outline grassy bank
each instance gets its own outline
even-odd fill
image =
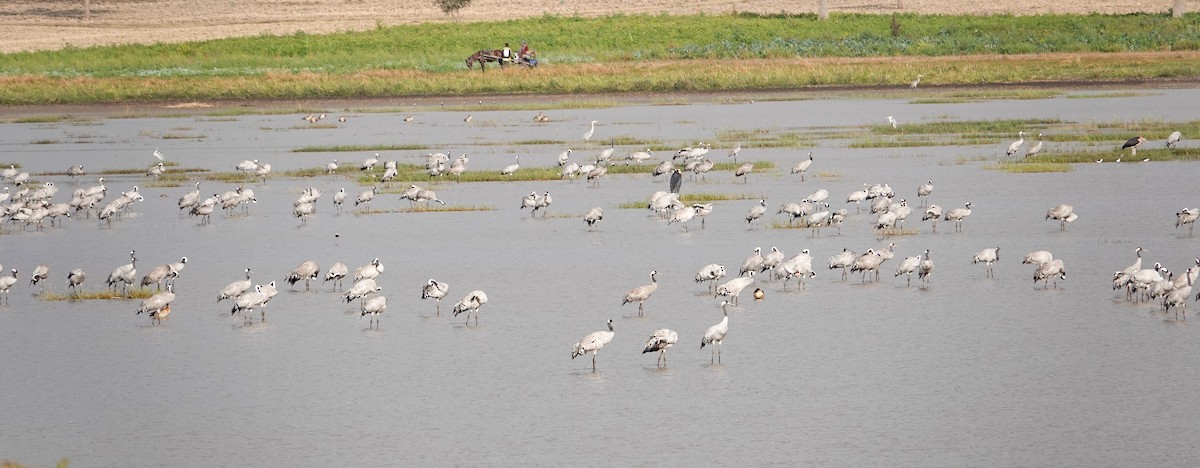
[[[500,93],[582,93],[688,91],[835,86],[904,86],[920,72],[928,85],[1038,81],[1138,80],[1193,77],[1200,64],[1200,14],[1173,19],[1165,15],[924,16],[834,15],[826,22],[809,15],[771,16],[732,14],[679,16],[544,17],[491,23],[410,25],[325,35],[259,36],[192,43],[83,48],[0,55],[0,104],[115,102],[129,100],[327,98]],[[475,49],[528,39],[545,65],[535,70],[466,71],[462,60]]]

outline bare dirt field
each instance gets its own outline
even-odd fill
[[[111,44],[177,42],[263,34],[289,34],[299,31],[315,34],[435,21],[476,21],[513,19],[546,14],[589,17],[623,13],[674,14],[748,12],[765,13],[816,13],[818,0],[774,0],[752,1],[709,0],[610,0],[602,3],[589,0],[475,0],[452,19],[427,0],[90,0],[90,19],[85,19],[84,0],[0,0],[0,27],[7,32],[0,46],[0,52],[57,49],[69,44],[80,47]],[[1016,0],[994,1],[970,0],[828,0],[831,12],[876,13],[910,12],[933,14],[1010,14],[1167,12],[1172,0]],[[1200,8],[1200,0],[1188,0],[1185,4],[1188,12]]]

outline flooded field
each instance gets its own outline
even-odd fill
[[[1111,287],[1142,246],[1143,269],[1160,262],[1178,277],[1200,257],[1200,240],[1175,225],[1176,211],[1200,205],[1195,161],[1131,162],[1132,154],[1118,149],[1136,130],[1100,143],[1061,137],[1071,126],[1110,128],[1200,121],[1200,89],[1083,90],[1046,97],[918,104],[902,98],[838,97],[818,100],[723,99],[716,96],[667,96],[647,99],[655,105],[584,106],[543,110],[550,122],[534,123],[535,111],[431,106],[392,111],[326,109],[327,117],[315,124],[304,115],[76,116],[0,123],[0,163],[18,165],[36,184],[52,181],[59,189],[52,202],[67,202],[74,190],[96,185],[103,170],[108,202],[136,186],[144,199],[109,225],[93,213],[39,229],[6,222],[0,231],[0,266],[19,275],[0,311],[0,457],[43,466],[68,458],[73,465],[708,465],[735,460],[740,464],[978,466],[1180,466],[1200,461],[1193,434],[1200,412],[1188,403],[1200,383],[1200,320],[1190,299],[1187,314],[1163,313],[1157,301],[1133,302]],[[411,182],[376,183],[380,193],[366,206],[352,201],[372,185],[357,165],[377,152],[381,161],[424,165],[426,152],[467,153],[469,171],[497,172],[519,159],[521,173],[555,166],[560,151],[581,165],[612,144],[618,168],[626,154],[652,147],[651,168],[680,148],[712,143],[708,156],[715,164],[732,162],[729,149],[743,143],[736,161],[757,163],[747,178],[714,169],[701,180],[684,177],[681,194],[716,200],[701,227],[700,218],[681,225],[633,207],[668,187],[667,176],[609,173],[594,186],[584,179],[456,183],[449,175],[420,182],[456,211],[411,212],[400,194]],[[721,302],[695,281],[697,269],[718,262],[734,277],[755,249],[811,253],[816,276],[801,289],[761,273],[731,310],[719,366],[701,336],[722,318]],[[161,325],[136,312],[142,300],[44,300],[44,292],[65,294],[67,272],[84,269],[86,291],[104,291],[104,279],[136,250],[138,278],[156,266],[189,258],[174,284],[172,313]],[[237,188],[205,171],[157,180],[140,173],[156,162],[156,147],[173,169],[231,172],[243,159],[272,164],[266,183],[250,182],[257,202],[230,215],[217,209],[208,224],[180,212],[176,201],[199,181],[202,198]],[[886,145],[893,137],[880,128],[893,116],[899,124],[1016,120],[1027,134],[1019,154],[1006,157],[1016,133],[960,145],[963,135],[941,135],[944,146]],[[336,261],[351,271],[378,258],[386,268],[376,281],[388,302],[377,329],[323,277]],[[1094,149],[1106,162],[1071,165],[1069,172],[1012,173],[995,168],[999,160],[1016,160],[1037,140],[1036,134],[1059,135],[1042,153]],[[845,197],[868,184],[889,184],[914,210],[901,229],[885,239],[866,201],[859,212]],[[254,285],[275,281],[280,291],[251,325],[216,296],[249,267]],[[824,188],[831,210],[849,209],[841,228],[787,229],[787,216],[775,212]],[[828,258],[850,248],[858,253],[895,243],[895,258],[882,263],[878,283],[854,273],[844,282]],[[1029,251],[1052,251],[1070,273],[1045,290],[1022,259]],[[971,202],[971,213],[956,233],[952,221],[922,222],[918,185],[935,184],[928,201],[950,210]],[[679,332],[679,343],[667,352],[667,368],[655,367],[656,353],[641,354],[649,334],[661,327]],[[598,354],[571,359],[572,345],[613,319],[615,336]],[[894,274],[903,258],[928,252],[935,266],[927,285]],[[452,315],[453,304],[472,290],[485,291],[478,327]],[[296,266],[314,260],[322,268],[309,289],[283,281]],[[621,305],[624,292],[657,278],[657,288],[638,317],[637,303]],[[324,192],[310,217],[293,217],[293,203],[310,186]],[[439,315],[433,300],[419,299],[430,277],[451,285]],[[535,215],[521,208],[522,196],[550,191],[554,203]],[[1045,211],[1067,202],[1079,217],[1064,230]],[[971,264],[975,253],[1001,247],[992,279],[982,264]],[[287,177],[338,160],[341,172],[313,177]],[[758,223],[747,224],[746,213],[765,198],[768,211]],[[790,172],[811,150],[814,162],[803,178]],[[43,287],[28,280],[39,264],[51,267]],[[1163,139],[1146,141],[1133,161],[1162,148]],[[598,206],[605,217],[589,230],[583,215]],[[76,181],[62,174],[81,163],[87,174]],[[339,213],[332,196],[343,187],[348,196]],[[1186,133],[1178,151],[1196,147]]]

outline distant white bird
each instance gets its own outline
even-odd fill
[[[657,290],[658,286],[656,279],[657,271],[650,271],[651,284],[636,287],[626,292],[623,298],[622,306],[628,303],[639,302],[639,317],[643,316],[644,308],[644,302]]]
[[[381,315],[386,308],[387,302],[386,296],[381,295],[377,295],[364,301],[360,308],[361,313],[360,317],[370,315],[369,327],[373,321],[375,329],[379,327],[379,315]]]
[[[596,223],[602,220],[604,215],[603,211],[601,207],[594,207],[585,212],[584,219],[590,230],[593,228]]]
[[[519,155],[515,155],[515,163],[504,167],[501,171],[501,175],[511,176],[520,168],[519,161]]]
[[[249,290],[252,285],[251,278],[251,268],[245,268],[245,279],[231,282],[220,291],[217,302],[227,299],[236,298]]]
[[[1015,141],[1010,144],[1007,150],[1007,156],[1011,156],[1017,153],[1020,147],[1024,144],[1023,131],[1019,131],[1019,140]]]
[[[582,136],[582,140],[589,141],[593,135],[595,128],[595,124],[599,122],[594,119],[591,123],[591,128]]]
[[[917,88],[923,76],[922,74],[918,74],[915,80],[911,82],[910,86],[911,90]]]
[[[658,351],[659,355],[656,365],[666,368],[666,363],[665,352],[670,348],[674,346],[678,340],[678,335],[675,331],[665,328],[654,331],[647,341],[643,350],[643,354],[646,353]]]
[[[791,174],[800,174],[803,182],[805,179],[805,175],[811,166],[813,162],[813,152],[808,152],[808,158],[797,163],[791,170]]]
[[[1072,222],[1079,217],[1073,211],[1073,206],[1069,204],[1061,204],[1047,211],[1045,219],[1050,220],[1048,219],[1060,220],[1060,231],[1065,231],[1067,223]]]
[[[754,226],[754,221],[762,217],[765,213],[767,204],[765,199],[760,199],[760,203],[752,207],[748,212],[746,216],[746,220],[752,229]]]
[[[173,292],[173,283],[167,281],[166,290],[158,293],[144,300],[139,306],[136,313],[139,315],[145,311],[152,318],[152,323],[161,323],[161,319],[166,317],[169,312],[169,306],[176,296]]]
[[[360,171],[368,171],[373,169],[379,162],[379,157],[378,153],[374,153],[374,156],[368,158],[364,160],[360,166]]]
[[[422,286],[422,292],[421,299],[433,298],[436,302],[436,314],[440,317],[440,300],[448,294],[450,285],[447,283],[441,282],[434,279],[429,279],[426,284]]]
[[[5,276],[0,276],[0,291],[3,295],[5,304],[9,304],[9,294],[11,287],[18,281],[17,275],[18,271],[15,269],[11,269],[11,275]]]
[[[377,187],[373,186],[371,189],[364,191],[358,195],[355,201],[355,206],[358,206],[360,204],[364,204],[367,212],[370,212],[369,204],[373,199],[377,192]]]
[[[924,258],[920,263],[918,275],[922,282],[927,287],[930,281],[929,277],[932,273],[934,269],[934,264],[930,256],[930,252],[927,248],[924,253]]]
[[[1027,150],[1025,157],[1031,157],[1035,156],[1041,152],[1045,141],[1041,140],[1043,134],[1039,133],[1038,135],[1039,141]]]
[[[719,264],[714,263],[702,267],[697,273],[695,277],[695,282],[708,282],[709,284],[708,290],[711,292],[715,290],[716,285],[716,281],[726,276],[727,274],[725,267]]]
[[[153,153],[153,156],[159,160],[160,162],[165,161],[165,157],[164,156],[159,150],[160,149],[156,147]]]
[[[473,290],[462,299],[456,303],[453,309],[453,315],[456,316],[462,313],[466,313],[466,320],[465,324],[469,324],[471,316],[474,313],[476,326],[478,326],[478,312],[482,305],[489,301],[487,296],[482,290]]]
[[[723,318],[721,322],[707,329],[702,338],[700,348],[703,349],[705,345],[714,345],[710,359],[710,364],[716,363],[720,363],[721,350],[723,341],[728,333],[729,316],[728,311],[729,301],[723,301],[721,305],[723,312]]]
[[[894,129],[898,128],[898,123],[894,117],[890,115],[886,117],[888,118],[887,119],[892,128]]]
[[[248,173],[246,174],[253,173],[258,167],[258,160],[257,159],[253,160],[244,160],[235,166],[236,169],[241,172]]]
[[[748,183],[748,175],[753,171],[754,167],[753,163],[747,162],[739,166],[735,171],[735,180],[738,176],[743,178],[743,183]]]
[[[334,290],[344,289],[344,278],[350,273],[347,265],[341,262],[336,262],[329,267],[322,283],[332,281],[333,281]]]
[[[590,352],[593,356],[592,363],[592,369],[594,373],[596,369],[596,353],[611,341],[615,335],[613,322],[610,318],[607,322],[608,331],[591,332],[573,346],[571,354],[572,359]]]
[[[1064,264],[1061,259],[1054,259],[1040,265],[1035,272],[1033,277],[1035,285],[1039,281],[1045,282],[1043,289],[1047,288],[1050,280],[1054,279],[1054,286],[1057,287],[1057,279],[1066,279],[1066,272]]]
[[[911,274],[917,271],[921,262],[921,256],[909,256],[902,260],[898,265],[894,277],[903,274],[907,275],[907,286],[911,286]]]
[[[67,276],[67,287],[71,289],[74,295],[78,296],[78,287],[82,285],[86,278],[85,272],[81,269],[76,268],[70,271]]]
[[[376,279],[385,271],[385,267],[382,264],[379,258],[374,258],[370,263],[355,269],[353,278],[355,282],[360,281],[363,279]]]
[[[746,273],[749,275],[735,278],[717,287],[717,296],[722,296],[731,297],[735,304],[737,303],[740,292],[753,283],[754,272],[753,271]]]
[[[1184,207],[1180,212],[1177,212],[1177,217],[1176,228],[1177,228],[1185,224],[1189,226],[1189,238],[1193,235],[1194,224],[1199,217],[1200,219],[1200,208],[1188,208]]]
[[[371,279],[364,279],[357,282],[343,294],[344,302],[349,303],[357,299],[361,299],[381,291],[383,289],[378,286],[375,280]]]
[[[300,280],[304,280],[306,285],[305,289],[309,290],[310,280],[318,277],[320,270],[320,266],[314,261],[308,260],[303,262],[288,275],[285,279],[289,284],[293,286]]]
[[[972,259],[972,264],[983,263],[987,266],[986,275],[988,277],[994,277],[994,274],[992,264],[996,262],[1000,259],[999,254],[1000,247],[995,247],[991,248],[985,248],[974,255]]]
[[[338,192],[335,192],[332,198],[332,200],[336,207],[338,212],[340,212],[342,206],[345,201],[347,195],[344,188],[339,188]]]
[[[961,221],[972,213],[971,206],[971,202],[964,203],[964,208],[957,208],[947,211],[944,216],[944,220],[949,221],[955,221],[956,232],[961,232]]]
[[[1181,141],[1182,137],[1181,132],[1175,131],[1169,135],[1166,141],[1166,147],[1171,148],[1180,141]]]
[[[737,159],[736,159],[742,148],[741,142],[739,140],[730,150],[728,156],[734,158],[735,163]]]
[[[683,225],[683,230],[686,232],[688,228],[686,223],[695,217],[697,212],[696,208],[693,206],[686,206],[674,212],[672,216],[668,221],[668,225],[677,222]]]
[[[928,197],[932,192],[934,188],[932,180],[927,180],[927,182],[919,186],[917,190],[918,197],[922,198],[922,204],[923,206],[928,202]]]
[[[332,161],[324,166],[326,174],[332,174],[337,171],[338,167],[339,167],[337,158]]]

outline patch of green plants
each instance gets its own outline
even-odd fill
[[[1002,162],[984,164],[984,168],[990,170],[996,170],[1009,173],[1038,173],[1061,172],[1070,172],[1073,170],[1071,164],[1066,163],[1044,162]]]
[[[402,151],[425,150],[429,149],[428,145],[416,144],[379,144],[375,145],[343,145],[321,146],[308,146],[295,148],[290,151],[294,152],[368,152],[391,151]]]
[[[909,104],[935,104],[979,102],[993,100],[1025,100],[1053,98],[1064,94],[1062,90],[1048,89],[987,89],[983,90],[956,90],[938,93],[910,99]]]
[[[488,211],[493,211],[497,208],[492,205],[444,205],[436,204],[427,206],[418,205],[408,208],[400,208],[398,212],[411,213],[446,212]]]
[[[264,35],[197,42],[77,48],[0,55],[0,105],[172,100],[188,102],[217,99],[340,98],[519,93],[565,94],[663,92],[839,86],[904,86],[919,72],[935,85],[1035,81],[1148,80],[1195,76],[1200,56],[1200,14],[1173,18],[1161,14],[973,16],[898,14],[894,18],[903,28],[892,31],[889,16],[835,13],[822,22],[813,15],[619,15],[595,18],[550,15],[510,21],[473,23],[467,28],[456,22],[415,24],[319,35],[299,33],[281,36]],[[465,70],[463,58],[498,37],[524,37],[539,50],[544,66],[534,69]],[[1036,54],[1020,60],[996,59],[1016,54]],[[396,54],[395,50],[418,50],[420,54]]]

